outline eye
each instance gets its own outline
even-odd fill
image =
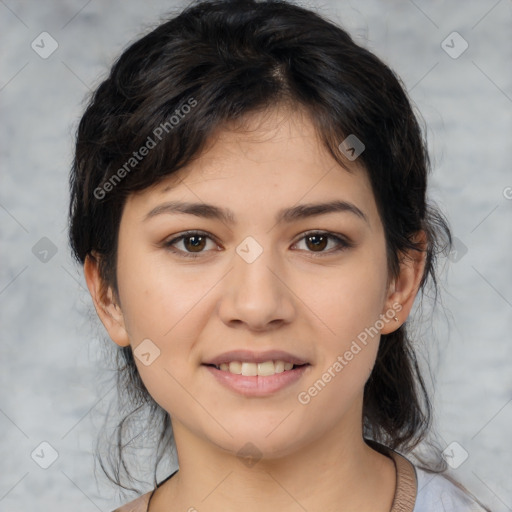
[[[193,231],[189,231],[171,240],[164,242],[163,246],[167,248],[173,252],[185,257],[192,258],[197,258],[203,253],[208,241],[214,242],[212,237],[203,232]],[[181,244],[184,249],[177,249],[173,246]]]
[[[311,252],[313,256],[326,256],[326,255],[339,252],[353,246],[353,244],[346,239],[329,232],[320,232],[309,232],[301,238],[299,242],[305,241],[307,252]],[[330,241],[334,243],[335,248],[328,251],[323,250],[328,246]],[[318,253],[320,254],[313,254]]]
[[[294,246],[297,246],[300,242],[305,241],[306,247],[306,252],[312,253],[313,257],[326,256],[353,247],[353,243],[346,239],[329,232],[315,231],[317,232],[310,232],[303,236]],[[209,235],[203,232],[197,231],[189,231],[161,244],[166,248],[172,252],[187,258],[197,258],[207,251],[206,248],[209,241],[218,246],[214,239]],[[334,249],[326,250],[330,242],[334,244]],[[177,247],[181,244],[181,248]]]

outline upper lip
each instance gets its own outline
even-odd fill
[[[235,350],[233,351],[225,352],[204,362],[203,364],[219,365],[223,363],[229,363],[233,361],[260,363],[271,361],[280,361],[289,362],[296,365],[300,365],[307,364],[307,362],[299,357],[287,352],[279,350],[271,350],[262,352],[258,352],[246,350]]]

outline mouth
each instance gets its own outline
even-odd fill
[[[309,365],[309,363],[297,364],[293,364],[292,362],[281,360],[270,360],[258,363],[243,361],[236,361],[224,362],[217,365],[213,364],[205,364],[209,366],[221,371],[237,375],[241,375],[250,377],[255,376],[269,376],[295,370],[298,368]]]
[[[272,350],[261,352],[256,352],[245,350],[239,350],[225,353],[201,363],[220,384],[234,392],[249,397],[262,397],[271,395],[298,382],[309,369],[311,365],[308,361],[284,351]]]

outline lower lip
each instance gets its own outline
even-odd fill
[[[269,376],[244,376],[240,374],[234,374],[227,371],[223,371],[211,366],[204,365],[207,370],[223,385],[229,389],[243,395],[252,397],[265,396],[275,393],[296,382],[303,376],[309,365],[303,365],[292,370],[289,370]]]

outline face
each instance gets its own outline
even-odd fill
[[[360,435],[363,388],[374,363],[381,333],[396,329],[396,295],[388,280],[384,231],[365,170],[352,161],[350,172],[338,164],[322,147],[308,118],[297,112],[278,110],[246,119],[250,131],[222,130],[198,159],[158,185],[131,196],[126,203],[119,228],[118,256],[119,326],[110,335],[120,345],[132,344],[138,369],[150,394],[171,416],[176,436],[180,432],[235,453],[249,441],[264,455],[270,458],[290,453],[333,433],[351,429]]]

